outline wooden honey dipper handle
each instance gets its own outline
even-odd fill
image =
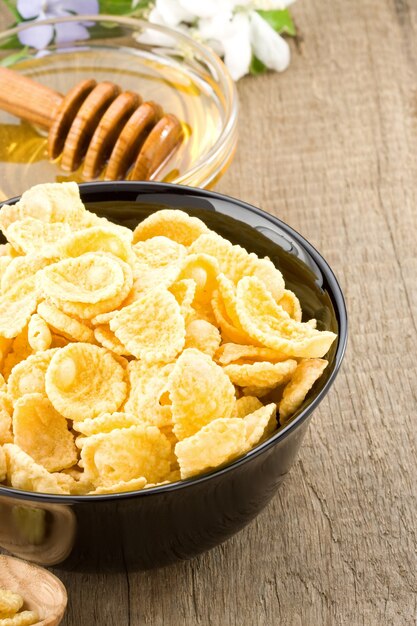
[[[13,115],[24,119],[34,124],[49,129],[54,119],[56,110],[63,100],[63,96],[57,92],[27,77],[7,68],[0,68],[0,109],[7,111]]]

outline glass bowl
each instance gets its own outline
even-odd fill
[[[69,29],[82,21],[90,37],[61,44],[52,43],[44,50],[40,51],[33,47],[19,48],[19,36],[34,26],[30,22],[0,34],[0,62],[9,64],[9,68],[17,71],[63,94],[80,81],[87,78],[113,81],[123,89],[140,93],[144,100],[153,100],[162,105],[165,112],[174,113],[182,123],[185,138],[180,147],[152,176],[152,180],[179,183],[197,187],[212,187],[230,165],[236,148],[238,105],[236,87],[222,61],[210,50],[187,36],[167,28],[133,18],[100,15],[96,16],[73,16],[36,22],[36,26],[42,25]],[[0,200],[20,193],[36,183],[73,180],[83,182],[81,170],[68,174],[59,167],[59,158],[53,162],[48,161],[46,147],[46,133],[0,110]]]
[[[59,568],[87,571],[119,570],[156,567],[194,556],[221,543],[249,523],[271,499],[291,468],[315,410],[332,386],[343,359],[347,340],[347,313],[341,289],[330,267],[309,242],[280,220],[246,203],[214,192],[161,183],[120,181],[83,184],[80,188],[81,197],[89,210],[131,228],[155,211],[166,208],[178,208],[201,219],[216,232],[260,256],[268,255],[283,273],[287,287],[295,292],[301,303],[305,319],[316,318],[319,330],[332,330],[339,335],[326,356],[329,364],[291,420],[246,454],[226,466],[189,479],[136,492],[89,496],[49,495],[22,491],[0,485],[0,547],[19,557],[45,565],[59,564]]]

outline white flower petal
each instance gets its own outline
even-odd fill
[[[47,47],[53,38],[54,34],[54,30],[52,25],[34,25],[18,33],[18,37],[20,42],[25,46],[33,47],[37,49],[41,49]]]
[[[290,50],[286,41],[256,12],[252,12],[250,16],[250,20],[251,40],[254,53],[259,60],[260,60],[269,68],[279,72],[284,70],[288,67],[290,60]]]
[[[228,12],[233,4],[227,0],[177,0],[177,4],[181,5],[182,8],[200,18],[211,18],[223,12]]]
[[[251,33],[250,25],[248,16],[242,13],[238,13],[234,17],[230,25],[229,31],[222,39],[224,50],[224,61],[234,81],[236,81],[249,72],[249,69],[252,55],[250,39]]]
[[[176,0],[156,0],[155,8],[166,25],[174,27],[183,22],[192,22],[195,18],[195,13],[181,6],[181,3]]]
[[[226,12],[222,12],[210,18],[203,18],[199,20],[198,27],[198,31],[202,39],[210,40],[215,39],[220,41],[228,30],[230,30],[232,18],[232,11],[228,11]]]

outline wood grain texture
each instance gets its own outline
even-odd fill
[[[256,204],[285,220],[314,243],[333,267],[345,291],[350,317],[350,339],[346,361],[334,387],[317,411],[294,468],[271,504],[252,524],[228,542],[193,561],[153,572],[86,575],[54,570],[68,588],[69,604],[63,626],[88,625],[238,626],[416,625],[417,609],[416,511],[417,507],[416,465],[417,433],[415,422],[417,387],[416,349],[417,303],[417,3],[412,0],[298,0],[293,9],[303,41],[293,49],[293,62],[286,74],[244,79],[238,84],[241,100],[241,129],[239,150],[233,165],[216,189]]]

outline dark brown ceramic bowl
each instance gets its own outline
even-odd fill
[[[15,555],[43,565],[58,565],[63,568],[88,571],[123,570],[127,567],[150,568],[189,558],[219,544],[242,528],[259,513],[272,497],[293,463],[314,411],[332,385],[342,361],[347,341],[347,315],[342,293],[334,275],[324,259],[304,238],[278,219],[243,202],[212,192],[166,184],[129,182],[99,183],[81,185],[81,195],[88,208],[116,222],[134,228],[137,223],[156,210],[164,208],[179,208],[202,219],[208,226],[229,239],[262,256],[268,255],[284,274],[286,284],[300,298],[305,318],[317,318],[319,328],[335,331],[339,336],[328,354],[329,365],[289,424],[241,458],[221,469],[195,478],[143,491],[99,496],[54,496],[25,492],[0,486],[0,547]]]

